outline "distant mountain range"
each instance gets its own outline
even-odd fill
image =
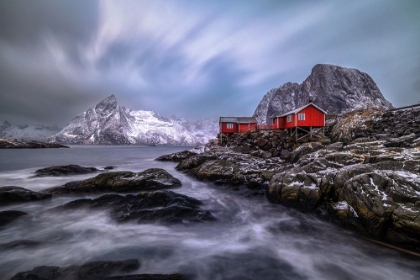
[[[287,83],[278,88],[270,90],[263,98],[255,110],[254,115],[260,124],[271,124],[273,117],[277,116],[305,105],[311,101],[326,111],[331,114],[343,113],[361,109],[390,109],[394,107],[385,99],[374,81],[369,75],[358,70],[333,65],[321,64],[317,64],[313,68],[311,73],[302,84],[294,83]]]
[[[170,118],[164,117],[152,111],[132,110],[118,105],[115,95],[111,95],[93,107],[73,118],[67,126],[61,131],[51,137],[48,141],[69,144],[104,144],[108,145],[135,144],[158,145],[194,145],[202,143],[207,143],[211,138],[216,138],[218,131],[218,119],[207,119],[191,122],[175,116]]]
[[[4,121],[0,126],[0,138],[13,139],[28,140],[43,141],[47,141],[48,138],[57,133],[61,130],[60,128],[55,126],[35,125],[11,125],[8,121]]]

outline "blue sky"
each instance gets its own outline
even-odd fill
[[[325,1],[321,0],[309,1],[159,1],[79,1],[38,1],[5,0],[0,2],[0,103],[0,121],[6,119],[15,124],[36,123],[64,125],[73,117],[112,94],[116,96],[120,105],[133,109],[153,110],[165,116],[176,115],[194,119],[211,116],[228,115],[251,116],[262,97],[270,90],[288,82],[302,83],[316,63],[325,63],[354,68],[367,73],[373,78],[385,97],[396,107],[420,102],[420,1],[413,0]]]

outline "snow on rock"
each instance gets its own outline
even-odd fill
[[[11,125],[8,121],[4,121],[0,126],[0,138],[13,139],[25,140],[42,141],[46,141],[50,137],[56,133],[60,131],[60,128],[54,126],[36,125]]]
[[[208,140],[216,137],[218,125],[216,121],[207,120],[200,128],[198,121],[190,123],[185,120],[178,118],[166,118],[152,111],[135,111],[118,105],[115,95],[111,95],[100,103],[75,117],[70,122],[62,131],[52,136],[49,141],[55,142],[73,144],[135,144],[158,145],[193,145],[201,143],[206,143]]]
[[[287,83],[278,88],[272,89],[265,95],[253,114],[261,124],[271,124],[273,116],[274,117],[305,105],[311,101],[326,111],[330,114],[338,114],[363,109],[389,109],[393,106],[386,100],[373,80],[369,75],[358,70],[331,65],[321,64],[317,64],[313,68],[311,73],[302,84],[292,83]]]

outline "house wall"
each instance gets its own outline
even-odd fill
[[[292,128],[296,127],[296,122],[297,124],[296,117],[298,115],[294,114],[291,114],[292,118],[291,122],[287,122],[287,117],[289,116],[285,116],[284,118],[285,122],[285,128]]]
[[[244,132],[252,130],[256,130],[257,124],[258,123],[253,123],[243,124],[243,123],[238,125],[238,132]]]
[[[276,129],[284,129],[285,127],[285,117],[277,117],[273,119],[273,128]]]
[[[296,114],[297,125],[299,126],[308,127],[321,127],[325,126],[324,119],[325,121],[324,114],[324,113],[320,111],[316,108],[313,106],[309,106]],[[298,114],[301,113],[305,113],[305,120],[298,120]]]
[[[238,125],[237,123],[227,122],[223,122],[221,123],[220,124],[220,132],[225,133],[234,133],[238,132]],[[228,123],[232,123],[233,124],[233,128],[232,129],[228,129],[227,126]]]

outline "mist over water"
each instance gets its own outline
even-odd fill
[[[36,266],[47,265],[66,266],[96,260],[119,260],[134,258],[141,260],[141,268],[135,273],[178,273],[189,275],[194,279],[420,279],[420,259],[363,240],[358,235],[312,216],[292,209],[268,203],[264,197],[245,197],[230,188],[198,181],[174,170],[175,163],[153,161],[157,156],[183,150],[187,147],[80,146],[72,146],[72,149],[0,150],[0,186],[18,186],[37,191],[71,181],[85,179],[96,175],[86,175],[58,177],[30,178],[36,169],[54,165],[75,164],[100,168],[111,165],[118,171],[123,170],[140,171],[154,167],[163,168],[182,181],[183,187],[172,190],[198,199],[203,202],[202,208],[210,211],[218,220],[213,222],[170,225],[126,223],[118,224],[111,220],[107,210],[91,211],[84,210],[57,212],[49,209],[82,197],[65,197],[42,201],[1,207],[0,211],[19,210],[32,214],[30,218],[23,219],[0,229],[0,243],[4,244],[18,240],[29,240],[25,245],[5,248],[0,246],[0,279],[8,279],[18,272],[29,270]]]

